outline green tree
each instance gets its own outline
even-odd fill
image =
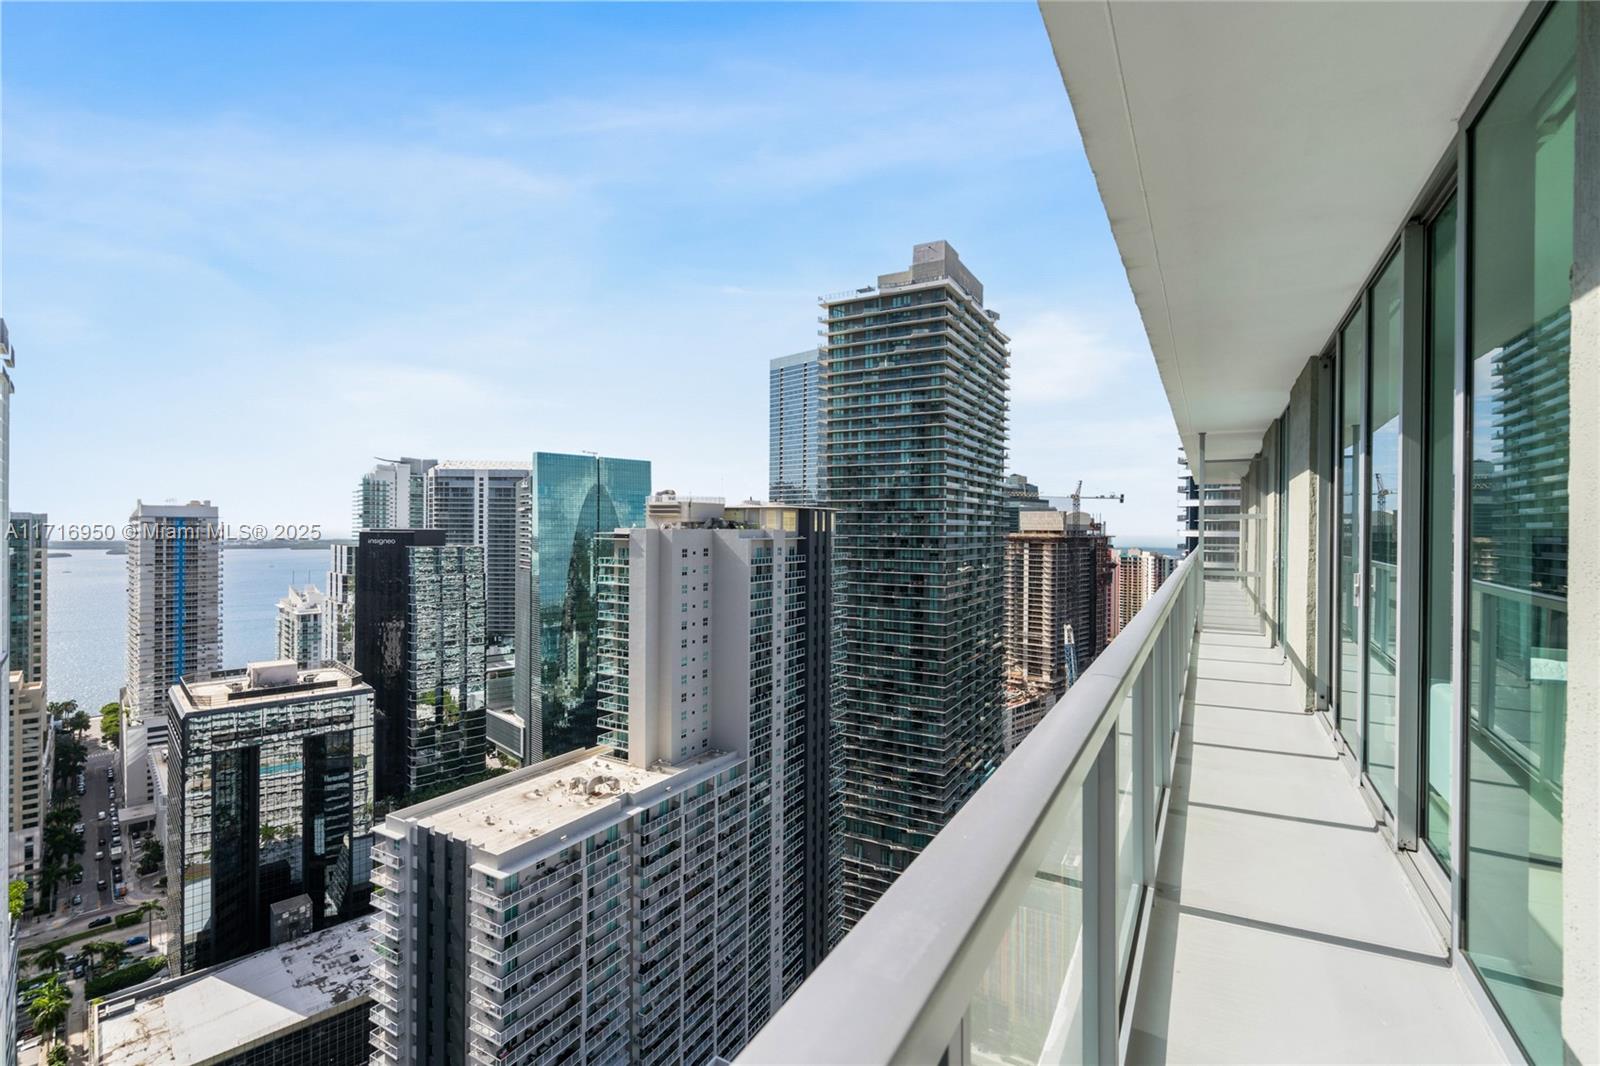
[[[24,880],[18,879],[9,881],[9,893],[8,902],[11,919],[15,921],[21,917],[24,906],[27,886]]]
[[[114,745],[118,744],[120,740],[122,709],[120,704],[116,702],[111,702],[102,706],[100,713],[101,721],[101,734],[106,743]]]
[[[37,970],[42,973],[54,972],[64,964],[66,958],[65,951],[53,944],[48,944],[33,952],[31,959]]]
[[[80,950],[85,959],[88,971],[90,977],[112,970],[127,956],[127,949],[123,944],[102,940],[89,941]]]
[[[164,919],[167,915],[163,904],[159,901],[148,901],[140,905],[140,910],[145,916],[147,920],[147,939],[153,943],[154,934],[153,929],[154,919],[159,916]]]
[[[52,1046],[47,1057],[46,1066],[69,1066],[69,1053],[66,1043],[59,1043]]]
[[[152,832],[141,839],[139,860],[137,866],[137,872],[142,875],[151,873],[160,868],[164,860],[164,851],[161,843]]]
[[[28,1006],[28,1011],[37,1031],[52,1038],[61,1025],[65,1022],[71,1001],[70,995],[57,974],[53,976],[38,988]]]

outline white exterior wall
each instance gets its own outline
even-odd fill
[[[16,1028],[17,928],[7,907],[0,909],[0,1060],[9,1065],[17,1061]],[[10,832],[11,751],[9,685],[0,684],[0,750],[8,754],[0,759],[0,833],[0,854],[10,854]],[[9,374],[0,367],[0,529],[9,529],[9,403],[13,388]],[[0,625],[0,671],[9,679],[9,625]],[[4,320],[0,318],[0,355],[9,366],[14,358]],[[0,618],[9,619],[9,581],[0,583]]]

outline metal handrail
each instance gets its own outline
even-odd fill
[[[1159,677],[1176,704],[1189,665],[1188,646],[1204,598],[1202,573],[1191,554],[1012,754],[962,808],[740,1054],[738,1063],[926,1063],[939,1061],[949,1048],[1013,912],[1061,828],[1061,814],[1091,797],[1084,790],[1113,735],[1126,698],[1141,678]],[[1085,1038],[1101,1049],[1116,1047],[1115,995],[1092,1000],[1085,980]],[[1084,862],[1102,861],[1117,819],[1114,792],[1108,810],[1098,809],[1097,855],[1087,838],[1091,816],[1085,812]],[[1107,930],[1093,927],[1087,895],[1083,921],[1085,949],[1097,937],[1096,973],[1104,975]],[[1174,656],[1163,665],[1153,654],[1178,613],[1177,643],[1164,646]],[[1174,705],[1161,720],[1170,727],[1160,750],[1167,754],[1178,711]],[[1114,872],[1102,869],[1085,872],[1085,882]],[[1109,980],[1114,982],[1118,962],[1112,954]],[[1108,1008],[1111,1033],[1104,1032]],[[1142,702],[1152,702],[1148,685]]]

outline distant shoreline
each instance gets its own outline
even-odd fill
[[[252,550],[269,549],[310,550],[323,550],[333,545],[354,545],[356,540],[344,538],[331,538],[317,541],[295,540],[228,540],[223,542],[224,549]],[[124,555],[127,549],[126,542],[121,540],[103,541],[85,541],[51,541],[48,545],[49,552],[98,551]]]

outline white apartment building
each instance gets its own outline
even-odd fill
[[[419,528],[423,526],[425,515],[425,478],[427,471],[435,465],[435,460],[405,457],[395,460],[380,460],[372,470],[362,476],[353,498],[353,532],[366,529]]]
[[[350,665],[354,663],[354,624],[355,580],[357,544],[332,544],[328,581],[329,610],[325,638],[328,659]]]
[[[44,683],[25,680],[21,670],[12,670],[9,679],[10,700],[9,785],[10,818],[9,861],[11,879],[26,880],[30,895],[37,898],[43,862],[43,824],[50,805],[55,735],[48,710]]]
[[[519,484],[530,476],[531,463],[510,461],[453,460],[436,463],[425,474],[425,528],[444,530],[447,544],[480,547],[483,552],[486,586],[486,629],[490,645],[510,642],[514,634]]]
[[[148,748],[166,743],[167,692],[182,678],[199,682],[221,668],[222,642],[222,535],[217,509],[205,500],[181,505],[140,503],[129,518],[135,535],[127,541],[128,598],[127,665],[122,742],[122,802],[129,810],[149,805]]]
[[[1117,572],[1116,579],[1119,629],[1128,625],[1134,616],[1152,597],[1161,584],[1175,569],[1176,562],[1172,557],[1142,549],[1116,549]]]
[[[309,585],[302,589],[290,588],[286,596],[277,603],[277,659],[292,660],[301,668],[315,667],[324,661],[336,659],[331,645],[336,629],[332,601],[314,586]]]
[[[598,543],[603,745],[562,755],[392,815],[376,830],[374,903],[380,911],[374,1040],[375,1061],[395,1063],[702,1063],[742,1048],[806,971],[806,907],[824,917],[823,894],[808,895],[804,774],[826,771],[826,746],[809,749],[789,732],[805,719],[804,648],[827,637],[807,632],[807,548],[825,544],[823,528],[808,540],[799,529],[821,511],[772,505],[724,508],[720,501],[680,500],[661,493],[650,504],[647,529],[618,530]]]
[[[10,1066],[17,1061],[16,1038],[16,983],[18,952],[17,927],[10,917],[9,908],[0,909],[0,1063]],[[6,369],[15,366],[15,357],[5,320],[0,317],[0,528],[9,528],[9,403],[14,386]],[[11,767],[9,758],[0,758],[0,829],[5,837],[0,853],[9,854],[11,807],[10,789]],[[11,748],[10,698],[9,685],[0,685],[0,750],[9,752]],[[9,626],[0,626],[0,668],[9,679]],[[0,589],[0,606],[9,618],[9,588]]]

